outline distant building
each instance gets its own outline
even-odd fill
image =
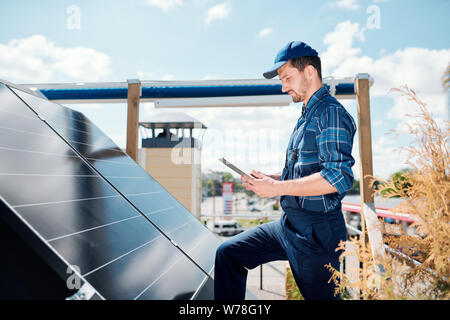
[[[206,129],[206,126],[196,119],[182,112],[171,112],[158,114],[145,121],[139,123],[142,136],[142,149],[139,150],[139,164],[148,172],[184,206],[193,214],[200,219],[201,209],[202,188],[201,171],[201,138],[193,136],[194,130],[199,131]]]

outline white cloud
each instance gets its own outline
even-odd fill
[[[415,123],[417,120],[416,116],[420,113],[418,105],[413,101],[409,100],[409,98],[396,93],[392,95],[394,99],[394,105],[387,113],[387,119],[401,120],[394,129],[400,133],[408,133],[408,125],[416,127]],[[418,92],[418,98],[427,105],[427,109],[432,115],[434,119],[442,128],[444,124],[442,120],[446,118],[446,112],[445,108],[447,104],[446,95],[444,94],[430,94],[422,95]]]
[[[324,42],[327,46],[326,51],[319,56],[321,56],[324,74],[329,73],[331,68],[339,66],[344,62],[361,54],[361,49],[353,47],[354,39],[359,39],[360,41],[364,41],[364,28],[360,28],[358,23],[353,23],[349,21],[345,21],[338,24],[333,31],[326,34],[324,38]]]
[[[28,38],[11,40],[6,44],[0,44],[0,75],[7,80],[15,82],[79,81],[93,81],[106,80],[111,72],[110,67],[110,56],[91,48],[83,47],[65,48],[59,47],[41,35],[34,35]]]
[[[409,47],[411,48],[400,49],[393,53],[383,55],[376,59],[366,56],[361,55],[350,57],[342,62],[338,67],[333,70],[333,75],[352,75],[361,72],[367,72],[376,80],[372,90],[373,94],[378,95],[386,95],[391,88],[400,86],[406,84],[417,91],[427,95],[442,94],[441,78],[443,73],[450,58],[450,49],[432,50],[425,48],[421,48]]]
[[[165,11],[169,11],[173,9],[178,6],[182,6],[183,5],[183,1],[181,0],[148,0],[145,2],[149,5],[156,7]]]
[[[385,134],[376,139],[372,139],[372,149],[373,175],[376,177],[380,177],[385,179],[389,178],[391,174],[404,168],[409,167],[407,163],[408,156],[406,152],[399,147],[398,135],[394,134],[389,135]],[[355,163],[352,169],[354,176],[354,178],[360,180],[360,174],[361,166],[359,150],[359,141],[356,135],[353,145],[352,155],[355,161]]]
[[[224,2],[222,3],[214,6],[209,9],[206,15],[205,21],[206,25],[210,24],[213,20],[220,19],[226,19],[229,15],[230,14],[232,5],[231,2]]]
[[[340,1],[330,2],[329,5],[331,7],[337,7],[349,10],[356,10],[360,7],[358,2],[360,1],[356,0],[338,0]]]
[[[172,74],[164,74],[161,78],[162,81],[170,81],[175,79],[175,76]]]
[[[373,121],[371,125],[375,127],[381,126],[383,125],[383,121],[381,120],[377,120]]]
[[[199,5],[203,5],[209,2],[216,1],[214,0],[194,0],[194,4]]]
[[[273,29],[268,27],[265,27],[267,28],[263,28],[259,33],[258,36],[261,38],[267,36],[273,32]]]
[[[205,75],[205,76],[200,79],[203,80],[220,80],[221,78],[217,76],[211,75]]]
[[[138,72],[137,70],[137,75],[140,80],[148,80],[152,78],[153,76],[154,78],[154,76],[153,72],[148,72],[139,70]]]
[[[324,75],[332,75],[338,77],[355,75],[359,73],[369,73],[374,79],[374,84],[371,88],[371,95],[376,96],[385,96],[389,94],[389,90],[406,84],[421,94],[423,99],[431,99],[433,103],[438,102],[436,96],[444,96],[441,84],[441,78],[450,58],[450,49],[435,50],[423,48],[410,47],[398,50],[393,53],[381,52],[378,57],[374,58],[361,54],[361,48],[354,44],[357,40],[364,41],[364,28],[360,27],[358,23],[353,23],[346,21],[338,24],[334,30],[325,36],[324,41],[328,46],[325,52],[321,54]],[[439,113],[443,112],[444,104],[434,110]]]
[[[399,170],[409,166],[407,163],[408,156],[407,153],[396,145],[395,137],[388,135],[383,135],[377,140],[373,142],[372,147],[374,170],[374,175],[380,177],[387,179],[393,173]]]
[[[413,121],[405,114],[417,114],[418,109],[415,103],[395,93],[390,92],[390,88],[397,88],[405,84],[418,93],[418,97],[427,104],[428,109],[435,117],[439,124],[445,116],[446,100],[446,95],[443,91],[441,84],[441,78],[450,58],[450,49],[435,50],[424,48],[411,47],[399,49],[392,53],[383,50],[374,58],[363,54],[356,42],[365,40],[364,33],[365,29],[357,23],[346,21],[338,24],[333,31],[325,35],[324,42],[328,47],[321,55],[324,75],[332,75],[336,77],[354,76],[359,73],[369,73],[374,79],[374,84],[370,90],[371,97],[391,97],[392,105],[386,112],[383,121],[390,121],[397,133],[407,133],[407,124]],[[390,174],[406,166],[406,156],[400,154],[395,150],[398,143],[390,144],[391,140],[382,137],[373,143],[373,153],[374,173],[387,178]],[[374,119],[373,127],[380,125],[380,119]]]
[[[400,93],[394,92],[391,94],[394,100],[394,106],[387,115],[387,119],[394,119],[399,120],[403,119],[405,115],[413,115],[419,110],[415,108],[415,102],[411,101],[405,96],[401,96]],[[439,100],[440,96],[434,96],[432,100]],[[432,104],[427,104],[427,107],[432,107]],[[429,99],[431,96],[426,97]]]

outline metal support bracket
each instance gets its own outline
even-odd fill
[[[74,294],[73,295],[66,298],[66,300],[89,300],[93,297],[96,292],[94,288],[90,285],[88,283],[84,283],[82,287]]]

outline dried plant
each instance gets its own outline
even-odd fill
[[[377,193],[384,197],[402,197],[405,201],[395,208],[393,212],[407,212],[414,216],[417,236],[404,235],[384,237],[384,241],[392,248],[403,253],[397,255],[386,254],[382,260],[374,261],[368,246],[363,246],[355,239],[341,243],[338,249],[344,250],[340,258],[357,257],[364,267],[356,278],[350,279],[347,274],[334,270],[332,279],[337,285],[337,292],[357,292],[362,299],[450,299],[450,222],[449,215],[450,193],[448,140],[449,136],[449,122],[445,120],[444,129],[440,129],[424,103],[417,96],[415,90],[405,87],[391,89],[406,97],[418,106],[419,114],[407,116],[414,120],[408,126],[408,132],[414,139],[409,146],[402,148],[408,155],[407,163],[411,168],[377,186]],[[413,263],[402,254],[410,257],[422,264]],[[358,249],[348,250],[349,247]]]
[[[292,273],[292,271],[289,265],[287,263],[286,267],[285,276],[285,284],[286,300],[304,300],[304,299],[299,290],[296,283]]]

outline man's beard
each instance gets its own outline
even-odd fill
[[[294,103],[302,102],[304,100],[300,95],[295,92],[294,91],[292,96],[291,94],[291,97]]]

